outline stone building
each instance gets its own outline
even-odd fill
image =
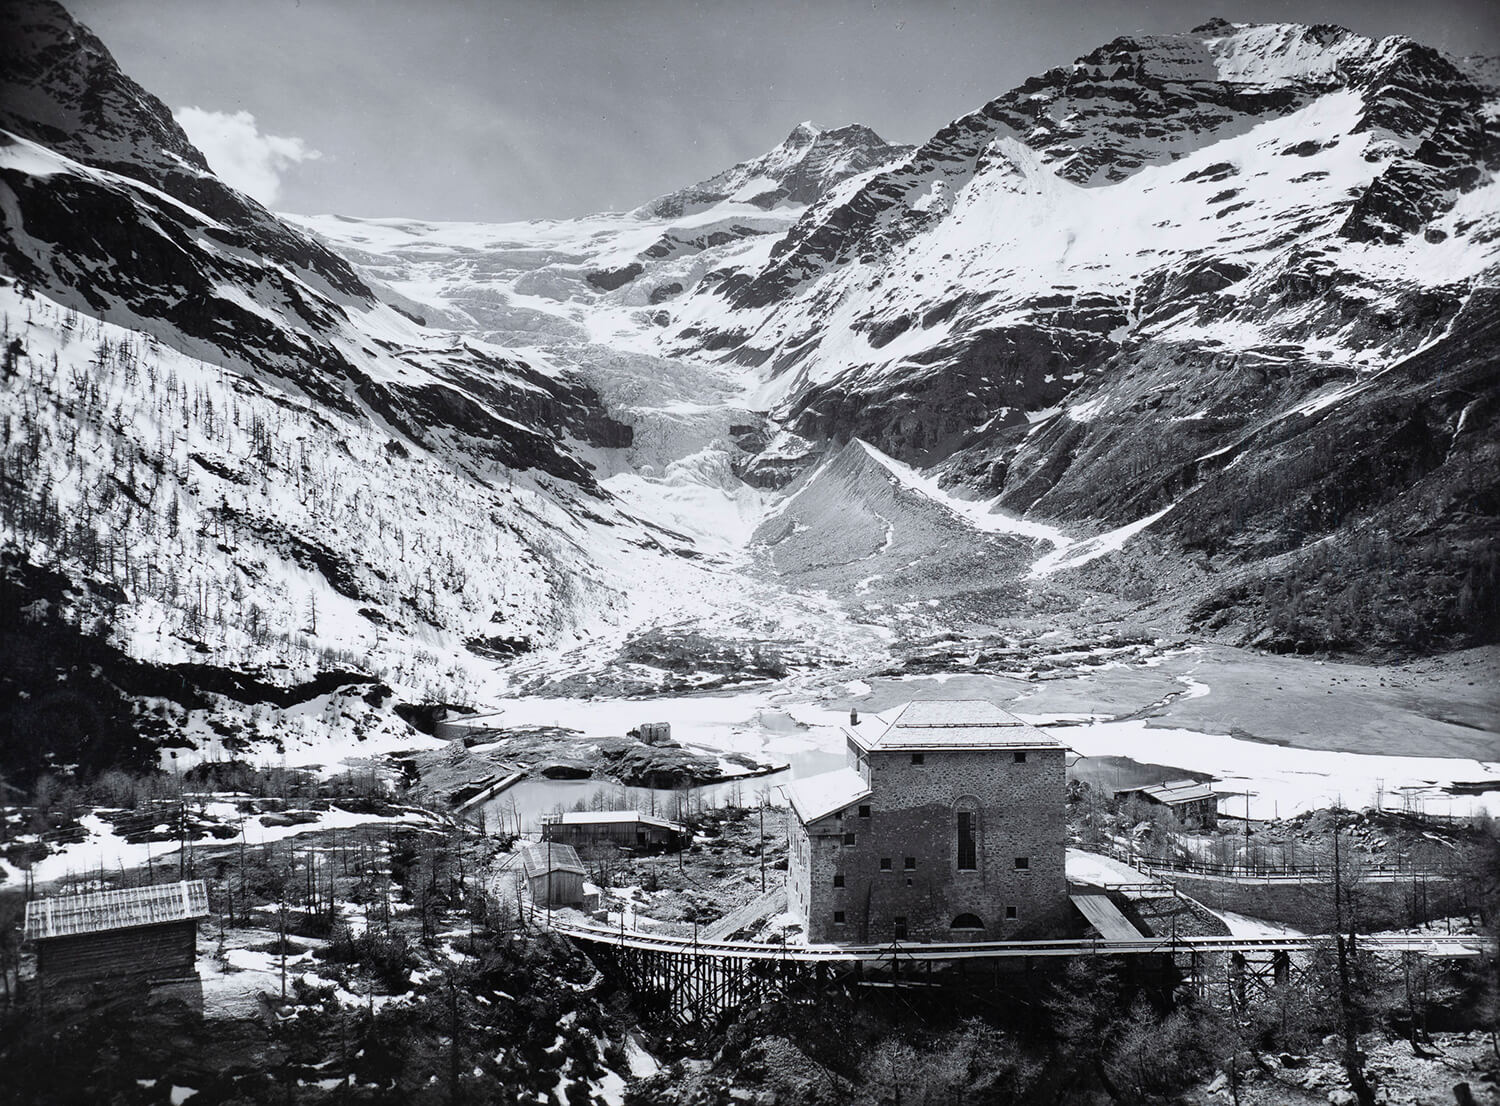
[[[809,941],[843,943],[1000,940],[1046,933],[1062,923],[1068,903],[1065,871],[1064,746],[1035,727],[986,701],[913,701],[888,726],[873,718],[846,727],[848,767],[790,784],[789,910],[803,918]]]

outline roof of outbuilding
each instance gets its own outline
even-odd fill
[[[585,876],[587,872],[574,848],[570,845],[555,843],[538,843],[528,845],[522,850],[521,860],[525,873],[528,877],[549,872],[569,872]]]
[[[1174,780],[1163,783],[1133,788],[1121,789],[1116,794],[1142,793],[1160,802],[1170,805],[1209,799],[1216,800],[1217,794],[1208,783],[1189,780]]]
[[[637,810],[592,812],[584,811],[565,812],[554,817],[544,817],[543,822],[547,824],[576,825],[591,825],[637,823],[649,825],[682,833],[687,831],[685,826],[655,816],[643,814]]]
[[[902,709],[879,736],[872,736],[857,729],[845,728],[851,738],[867,751],[921,751],[1044,748],[1063,748],[1062,744],[1035,726],[985,700],[915,700]]]
[[[25,904],[25,938],[39,940],[179,921],[195,920],[209,915],[206,884],[200,879],[172,883],[38,899]]]
[[[783,788],[796,815],[805,824],[815,821],[871,796],[872,792],[859,772],[852,768],[847,767],[793,781]]]

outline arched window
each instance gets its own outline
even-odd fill
[[[983,922],[977,915],[970,913],[963,913],[954,918],[950,924],[950,928],[956,930],[982,930],[984,926]]]
[[[956,868],[961,871],[978,870],[982,828],[980,821],[978,799],[972,796],[964,796],[955,803],[955,846]]]

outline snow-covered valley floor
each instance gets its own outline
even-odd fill
[[[850,709],[861,711],[863,728],[911,698],[988,698],[1047,728],[1080,756],[1071,773],[1087,779],[1092,772],[1109,782],[1117,759],[1212,778],[1224,812],[1240,816],[1247,807],[1257,820],[1339,804],[1416,810],[1436,815],[1500,814],[1500,748],[1492,731],[1472,731],[1467,755],[1421,755],[1422,747],[1455,749],[1446,720],[1395,708],[1383,723],[1405,727],[1410,753],[1360,752],[1360,720],[1370,708],[1358,686],[1327,703],[1326,730],[1302,733],[1295,746],[1275,734],[1269,740],[1244,735],[1258,719],[1252,712],[1238,722],[1232,712],[1246,687],[1236,685],[1237,651],[1186,649],[1147,667],[1122,664],[1079,675],[1042,681],[962,672],[906,677],[825,673],[722,694],[635,699],[520,698],[504,702],[500,725],[564,725],[598,735],[617,734],[643,721],[669,721],[676,739],[729,752],[760,754],[791,764],[789,775],[753,780],[750,796],[795,776],[829,770],[842,761]],[[1310,685],[1325,679],[1324,667],[1302,660],[1277,672],[1286,687],[1304,671]],[[571,784],[567,805],[586,796]],[[1382,747],[1378,727],[1372,727],[1371,748]],[[1230,708],[1207,716],[1220,702]]]

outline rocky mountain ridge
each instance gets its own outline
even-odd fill
[[[841,181],[871,169],[884,167],[908,155],[913,147],[888,144],[872,130],[857,123],[825,130],[809,120],[796,125],[785,141],[762,156],[739,164],[702,182],[651,201],[636,211],[643,218],[673,219],[694,213],[731,198],[768,210],[781,204],[809,205]]]
[[[620,253],[607,289],[539,283],[497,273],[492,293],[511,314],[542,308],[553,350],[585,333],[608,344],[743,373],[746,409],[765,412],[759,430],[729,446],[737,472],[761,486],[783,487],[832,447],[859,438],[1014,513],[1075,526],[1113,528],[1146,519],[1200,567],[1200,605],[1171,617],[1288,647],[1362,648],[1365,640],[1423,648],[1478,632],[1494,591],[1492,553],[1477,536],[1495,495],[1484,465],[1493,439],[1492,293],[1500,260],[1500,91],[1483,59],[1456,60],[1399,35],[1375,41],[1340,27],[1214,22],[1182,34],[1119,38],[998,97],[899,157],[827,186],[789,225],[693,252],[690,266],[670,247]],[[1319,591],[1328,572],[1297,566],[1335,548],[1350,580],[1395,579],[1390,564],[1420,565],[1401,589],[1442,593],[1430,610],[1354,633],[1320,628],[1335,607],[1347,629],[1364,599],[1340,586],[1309,601],[1309,615],[1241,610],[1273,578],[1284,592]],[[702,187],[702,202],[716,204],[752,172],[742,165]],[[451,271],[442,296],[455,299],[466,282],[440,260],[422,275],[428,287]],[[693,189],[637,213],[690,211]],[[420,299],[412,272],[374,269]],[[1430,615],[1440,626],[1425,643],[1420,621]],[[378,253],[386,266],[405,246]]]
[[[568,365],[425,324],[422,309],[217,179],[160,102],[120,72],[102,44],[60,6],[39,0],[8,2],[0,154],[0,285],[5,351],[0,400],[6,431],[0,455],[0,533],[7,550],[70,580],[71,589],[25,599],[26,614],[107,635],[109,648],[153,665],[203,664],[257,671],[276,684],[328,670],[360,670],[389,679],[407,694],[463,702],[494,677],[497,661],[656,617],[641,611],[691,601],[710,586],[691,565],[659,584],[640,584],[689,541],[625,511],[601,486],[595,461],[631,444],[632,433]]]
[[[146,329],[171,345],[268,376],[346,415],[378,419],[417,444],[431,444],[426,427],[447,424],[483,459],[588,483],[589,472],[555,443],[564,430],[607,445],[628,436],[577,380],[423,330],[420,321],[384,303],[344,260],[217,179],[162,103],[121,73],[100,41],[47,0],[11,0],[6,9],[16,33],[7,37],[0,60],[7,81],[0,89],[0,178],[8,192],[0,256],[7,271],[33,289],[103,319]]]

